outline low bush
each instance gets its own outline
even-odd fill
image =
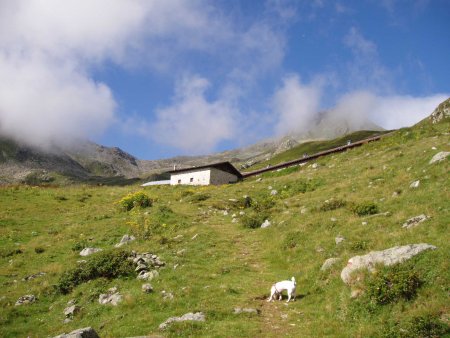
[[[241,223],[244,227],[253,229],[261,227],[262,224],[268,217],[267,213],[249,212],[244,215],[243,215],[241,219]]]
[[[209,194],[203,193],[198,193],[189,197],[189,201],[194,202],[199,202],[207,200],[211,197]]]
[[[285,249],[292,249],[298,246],[301,242],[305,237],[304,233],[300,231],[295,231],[297,232],[291,232],[287,234],[283,242],[282,247]]]
[[[319,208],[320,211],[329,211],[338,209],[346,206],[347,204],[347,202],[343,200],[339,199],[329,199],[331,200],[326,200]]]
[[[131,193],[121,199],[118,203],[121,207],[123,210],[128,211],[136,207],[142,208],[149,207],[151,206],[153,201],[151,200],[149,196],[142,191],[134,193]]]
[[[441,321],[435,316],[428,314],[426,315],[414,317],[402,323],[390,323],[382,330],[382,337],[391,338],[437,338],[446,336],[450,333],[450,329],[449,325]]]
[[[358,215],[359,216],[363,216],[376,214],[380,211],[377,205],[371,202],[364,202],[359,204],[354,204],[350,206],[351,211]]]
[[[383,305],[395,302],[402,299],[405,300],[410,300],[415,297],[418,289],[423,283],[417,272],[410,267],[398,264],[391,267],[385,267],[369,277],[366,281],[366,295],[371,303],[377,305]]]
[[[98,252],[86,258],[86,262],[74,268],[64,272],[59,279],[55,287],[57,291],[63,294],[67,294],[78,285],[101,277],[111,279],[124,276],[128,276],[134,273],[134,267],[132,262],[128,259],[129,253],[123,250],[112,249]]]
[[[34,249],[35,253],[40,254],[46,251],[45,250],[43,247],[35,247]]]

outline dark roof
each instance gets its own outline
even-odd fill
[[[210,164],[206,165],[192,167],[179,169],[170,171],[167,173],[174,174],[201,169],[214,168],[235,175],[239,178],[242,178],[242,174],[229,162],[227,161],[228,162],[223,162]]]

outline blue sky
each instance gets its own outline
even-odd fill
[[[338,118],[350,120],[356,127],[361,121],[370,120],[388,129],[411,125],[429,114],[439,102],[449,96],[450,2],[446,0],[362,0],[357,1],[299,0],[215,0],[92,0],[78,1],[0,0],[0,133],[28,143],[45,146],[86,138],[108,146],[117,146],[142,159],[154,159],[174,156],[203,154],[230,149],[253,143],[265,138],[305,131],[318,112],[327,109]]]

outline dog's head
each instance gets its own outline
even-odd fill
[[[292,277],[291,280],[292,281],[295,286],[296,284],[296,282],[295,277]]]

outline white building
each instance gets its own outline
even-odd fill
[[[177,185],[181,184],[186,185],[209,185],[211,184],[216,185],[234,183],[242,179],[242,175],[230,162],[223,162],[195,167],[174,170],[169,172],[171,174],[170,181],[170,185]]]

